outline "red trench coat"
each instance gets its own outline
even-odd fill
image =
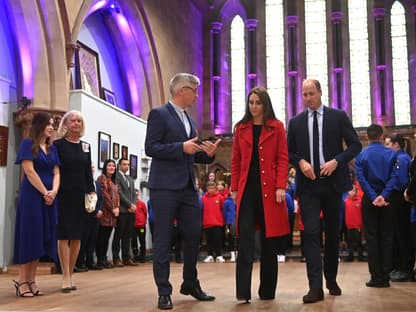
[[[290,232],[286,202],[276,203],[276,189],[286,189],[286,185],[288,174],[288,154],[285,130],[282,122],[275,120],[269,120],[261,131],[258,148],[260,167],[260,177],[262,188],[262,193],[265,222],[265,234],[266,238],[286,235]],[[238,218],[240,205],[245,189],[251,161],[253,140],[252,120],[245,124],[240,124],[236,129],[234,137],[231,170],[231,191],[237,191],[237,208],[236,227],[238,230]]]

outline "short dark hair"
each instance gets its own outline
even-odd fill
[[[378,140],[382,137],[383,133],[383,128],[379,125],[375,124],[371,124],[371,125],[367,127],[367,136],[369,140],[373,141]]]
[[[212,186],[216,187],[216,182],[211,180],[207,181],[206,185],[207,189],[208,187],[212,187]]]
[[[118,166],[119,165],[124,161],[129,161],[129,159],[125,158],[120,158],[118,162]]]

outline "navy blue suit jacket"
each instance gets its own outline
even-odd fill
[[[148,186],[151,189],[178,190],[186,187],[191,179],[195,189],[194,163],[210,163],[215,159],[210,157],[204,152],[198,152],[194,155],[189,155],[183,152],[183,142],[188,140],[196,136],[196,125],[188,115],[188,119],[191,126],[191,133],[189,139],[184,126],[173,106],[169,102],[167,104],[152,110],[149,114],[148,119],[145,143],[145,151],[148,156],[152,158]]]
[[[323,141],[323,151],[325,162],[336,159],[338,163],[338,167],[329,178],[336,191],[342,193],[352,189],[352,185],[349,173],[348,163],[361,151],[362,146],[354,129],[350,120],[344,111],[331,108],[324,106],[322,131]],[[299,167],[299,161],[303,159],[311,163],[310,156],[310,152],[308,126],[308,111],[306,110],[292,118],[289,123],[288,130],[288,140],[289,160],[291,164],[295,166],[297,171],[296,178],[296,190],[297,194],[301,194],[306,188],[307,182],[310,181],[301,171]],[[347,146],[344,150],[344,142]]]

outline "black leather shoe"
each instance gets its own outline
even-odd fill
[[[386,288],[390,287],[390,285],[388,281],[379,281],[371,279],[366,283],[367,288],[368,287],[381,288]]]
[[[186,288],[182,286],[181,285],[180,293],[184,295],[190,295],[196,299],[200,301],[211,301],[215,300],[215,297],[207,294],[203,291],[202,290],[200,286],[199,285],[193,288]]]
[[[81,266],[79,267],[75,266],[74,268],[74,272],[80,273],[85,272],[89,271],[87,270],[89,269],[85,266]]]
[[[165,310],[172,309],[173,307],[171,299],[172,298],[168,295],[161,295],[163,296],[159,296],[158,303],[158,309]]]
[[[310,289],[308,293],[304,296],[303,297],[303,301],[305,304],[309,303],[313,303],[324,300],[324,294],[322,289]]]
[[[329,291],[329,294],[335,296],[339,296],[343,293],[342,292],[339,286],[336,281],[332,281],[332,282],[327,281],[326,286],[326,287]]]

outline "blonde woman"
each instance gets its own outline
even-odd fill
[[[94,193],[95,191],[91,168],[91,152],[89,144],[81,140],[85,130],[85,124],[81,112],[73,110],[66,113],[61,120],[58,130],[59,139],[54,141],[61,163],[61,177],[60,188],[58,194],[58,220],[57,229],[58,251],[63,277],[61,292],[67,293],[78,289],[73,283],[72,276],[73,271],[78,255],[83,232],[87,216],[85,209],[84,198],[86,193]]]

